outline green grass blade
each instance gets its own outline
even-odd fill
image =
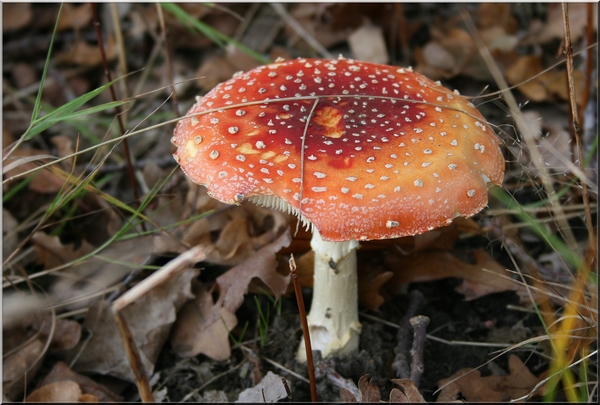
[[[85,104],[95,98],[119,79],[117,79],[76,98],[38,119],[34,120],[21,139],[29,140],[51,126],[59,122],[99,112],[124,104],[128,100],[115,101],[96,106],[80,111],[76,111]]]
[[[507,209],[514,210],[516,215],[524,223],[525,223],[542,239],[555,251],[559,253],[570,265],[577,269],[583,265],[583,262],[580,256],[575,252],[568,248],[566,244],[558,237],[549,231],[533,217],[529,214],[515,201],[513,197],[504,190],[498,187],[493,187],[489,192],[502,203]]]

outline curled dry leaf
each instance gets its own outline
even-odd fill
[[[482,377],[480,371],[476,369],[462,369],[457,372],[452,377],[438,381],[441,390],[436,402],[448,402],[456,400],[462,397],[469,403],[478,402],[494,402],[498,403],[507,402],[524,396],[529,394],[539,382],[540,378],[534,376],[517,356],[511,355],[509,358],[509,375],[505,376],[493,375]]]
[[[191,246],[200,244],[214,247],[208,255],[207,262],[224,265],[237,265],[243,262],[264,246],[272,242],[288,227],[290,216],[279,211],[259,207],[252,204],[243,204],[239,207],[228,206],[196,222],[184,233],[183,242]],[[217,241],[213,241],[214,234],[218,231]]]
[[[411,379],[392,379],[391,381],[400,387],[400,389],[396,388],[393,388],[390,393],[390,397],[389,402],[398,403],[396,402],[405,403],[427,403]]]
[[[164,284],[155,288],[124,309],[122,314],[128,324],[140,353],[145,368],[150,375],[153,371],[155,362],[163,346],[167,339],[172,326],[175,321],[177,311],[192,297],[190,285],[192,279],[198,275],[198,269],[188,269]],[[130,366],[125,354],[124,348],[113,317],[109,302],[101,301],[92,305],[84,322],[84,326],[91,334],[90,339],[83,342],[71,351],[70,356],[77,359],[73,367],[76,371],[106,374],[130,381],[134,381]]]
[[[358,382],[358,386],[360,394],[360,398],[358,398],[358,402],[372,402],[377,403],[380,401],[381,397],[380,391],[378,387],[372,383],[370,379],[368,374],[361,376]]]

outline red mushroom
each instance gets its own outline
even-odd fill
[[[280,61],[239,74],[219,85],[198,101],[178,124],[172,141],[177,148],[174,157],[192,180],[207,187],[209,195],[223,202],[237,204],[246,199],[256,203],[293,213],[313,229],[312,247],[315,251],[314,294],[308,321],[314,349],[321,350],[323,356],[347,353],[357,349],[360,330],[357,307],[356,248],[360,240],[385,239],[417,234],[449,224],[457,216],[471,217],[487,205],[487,183],[502,184],[505,162],[499,147],[499,140],[473,105],[461,96],[408,69],[341,58],[337,60],[303,59]]]

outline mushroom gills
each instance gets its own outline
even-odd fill
[[[294,207],[284,200],[275,196],[265,195],[256,195],[248,197],[248,201],[263,207],[276,209],[285,213],[295,215],[299,219],[306,231],[313,232],[314,230],[314,226],[311,221],[304,217],[300,211],[295,207]]]

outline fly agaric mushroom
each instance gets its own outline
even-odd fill
[[[357,241],[394,238],[422,233],[449,224],[458,216],[470,217],[487,205],[487,183],[501,185],[504,173],[504,160],[499,147],[499,140],[473,105],[461,96],[409,69],[340,58],[336,60],[304,59],[280,61],[239,74],[216,87],[194,105],[176,127],[172,141],[177,148],[174,157],[192,181],[207,187],[210,196],[226,203],[239,204],[245,199],[295,214],[314,231],[311,245],[315,253],[314,293],[308,320],[313,348],[325,356],[349,353],[357,349],[361,326],[358,319],[356,262]],[[302,344],[297,357],[302,360],[305,356]]]

